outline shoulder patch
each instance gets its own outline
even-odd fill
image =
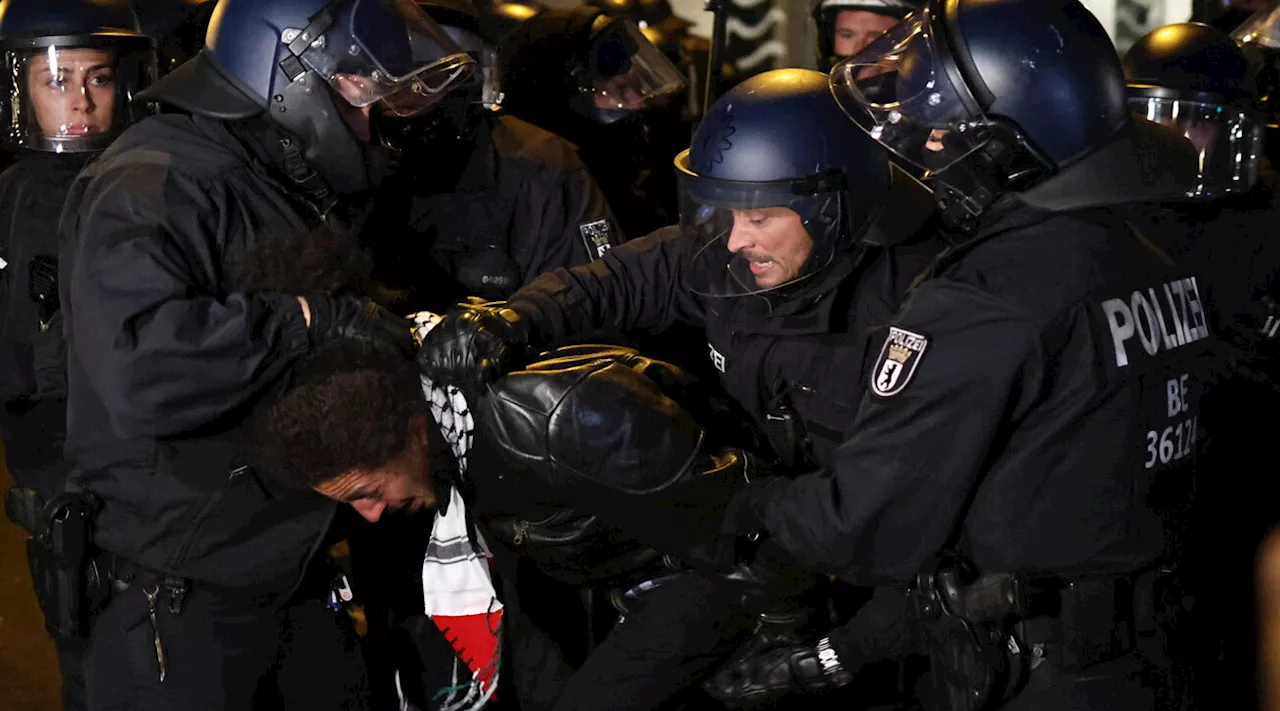
[[[871,386],[874,393],[882,397],[891,397],[901,392],[910,381],[928,344],[928,339],[922,335],[895,327],[890,327],[888,335],[883,345],[874,369]]]
[[[578,225],[588,253],[592,260],[599,258],[612,247],[612,227],[608,219],[602,219]]]

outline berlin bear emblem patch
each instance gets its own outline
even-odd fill
[[[894,396],[903,390],[912,377],[928,344],[928,340],[925,336],[895,327],[891,327],[875,366],[871,385],[874,393],[882,397]]]
[[[579,225],[579,229],[584,241],[590,259],[594,260],[604,256],[605,252],[611,248],[612,230],[608,218]]]

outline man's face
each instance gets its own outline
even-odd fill
[[[428,464],[426,417],[420,414],[414,416],[410,423],[405,449],[400,455],[378,468],[369,470],[353,469],[317,486],[316,491],[330,498],[349,504],[363,517],[372,522],[377,522],[387,510],[402,510],[415,511],[435,506],[436,499]]]
[[[801,269],[813,249],[813,240],[805,229],[797,212],[785,207],[771,207],[758,209],[733,211],[733,225],[728,242],[729,251],[747,260],[758,289],[768,289],[780,286],[800,276]]]
[[[78,137],[109,132],[112,126],[116,94],[117,78],[112,55],[104,50],[84,48],[54,50],[32,56],[27,65],[25,77],[40,132],[49,137]]]
[[[872,12],[857,10],[844,10],[837,13],[835,20],[833,49],[836,56],[847,58],[860,52],[884,32],[900,23],[897,18]]]

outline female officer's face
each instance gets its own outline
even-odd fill
[[[112,53],[104,50],[88,48],[60,49],[50,48],[49,52],[31,55],[26,68],[26,83],[40,133],[50,137],[79,137],[109,132],[112,126],[116,98],[117,80]]]

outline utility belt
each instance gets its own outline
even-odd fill
[[[917,633],[930,659],[930,674],[938,709],[949,711],[977,711],[996,707],[1017,694],[1034,673],[1072,673],[1119,657],[1138,648],[1140,638],[1158,629],[1155,592],[1170,572],[1162,568],[1128,575],[1069,579],[1013,573],[976,574],[972,567],[955,558],[948,558],[918,576],[910,592]]]
[[[46,627],[51,636],[60,639],[87,638],[92,617],[107,602],[108,583],[95,554],[92,538],[93,523],[101,503],[89,493],[62,494],[47,502],[31,489],[13,487],[5,493],[5,511],[8,518],[28,532],[27,548],[28,560],[38,600],[44,614]]]

